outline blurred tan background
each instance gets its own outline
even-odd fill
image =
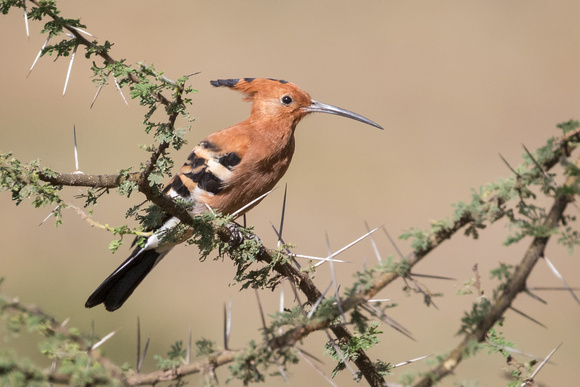
[[[64,17],[79,18],[98,39],[114,41],[114,58],[152,63],[172,79],[201,70],[190,82],[197,90],[191,112],[196,119],[188,136],[189,145],[175,155],[177,166],[204,135],[246,119],[249,109],[234,92],[211,87],[209,81],[216,78],[271,77],[291,80],[317,99],[364,115],[386,127],[383,132],[356,122],[328,115],[315,115],[303,121],[297,129],[297,149],[293,164],[280,185],[289,184],[284,239],[297,245],[296,253],[325,256],[324,232],[328,232],[334,251],[365,233],[364,220],[373,227],[384,224],[394,237],[410,227],[427,228],[430,220],[452,216],[451,203],[470,200],[470,189],[511,174],[497,153],[517,166],[525,144],[530,150],[542,145],[547,137],[559,134],[554,124],[580,116],[579,2],[528,1],[310,2],[107,1],[91,2],[60,1]],[[7,277],[1,292],[38,305],[59,319],[72,318],[69,324],[88,331],[93,320],[100,336],[120,327],[120,332],[102,348],[116,361],[135,363],[136,319],[140,315],[144,336],[153,340],[143,370],[153,370],[152,354],[165,354],[174,340],[186,340],[191,326],[194,339],[203,337],[222,343],[222,308],[230,298],[233,304],[232,348],[244,346],[251,337],[260,340],[260,319],[254,295],[231,285],[234,269],[229,260],[200,262],[195,247],[178,247],[142,284],[123,308],[111,315],[102,308],[84,309],[85,299],[128,253],[127,245],[111,256],[107,247],[112,235],[92,228],[69,211],[59,229],[50,221],[38,226],[52,209],[33,209],[27,202],[16,208],[7,193],[0,194],[0,275]],[[31,22],[31,39],[27,42],[22,14],[14,11],[0,20],[0,47],[3,57],[0,74],[0,151],[12,151],[23,161],[40,158],[43,165],[65,173],[74,171],[72,130],[76,124],[81,170],[87,173],[114,173],[121,168],[137,165],[147,157],[135,144],[150,142],[141,129],[144,110],[131,100],[127,108],[113,86],[104,89],[92,110],[88,110],[96,89],[89,79],[91,63],[78,54],[66,96],[61,96],[69,60],[41,59],[28,79],[24,79],[45,37],[39,35],[40,24]],[[435,300],[440,310],[424,307],[421,295],[405,296],[400,281],[379,294],[400,304],[389,314],[414,333],[415,343],[383,325],[382,343],[369,355],[392,363],[452,349],[461,338],[455,336],[463,311],[471,308],[472,296],[456,296],[456,292],[471,275],[472,264],[478,263],[488,295],[496,285],[487,274],[499,261],[516,264],[530,240],[508,248],[501,245],[507,231],[504,222],[486,229],[476,243],[460,235],[440,247],[414,271],[458,278],[457,282],[423,280],[432,292],[443,292],[446,297]],[[564,386],[578,380],[580,308],[566,292],[541,293],[547,306],[521,295],[514,305],[546,324],[547,330],[508,311],[503,332],[521,350],[544,356],[560,343],[564,344],[536,379],[543,385]],[[505,385],[503,359],[483,353],[465,362],[440,385],[452,386],[479,380],[478,386]],[[249,214],[248,220],[266,243],[273,247],[276,239],[269,222],[279,223],[283,189],[279,189]],[[120,226],[127,207],[143,199],[137,194],[128,201],[114,193],[100,201],[93,219]],[[343,288],[352,284],[351,273],[376,260],[367,241],[341,257],[352,262],[337,268]],[[551,240],[547,254],[572,285],[578,285],[578,252],[571,256]],[[307,364],[292,367],[290,385],[326,385]],[[560,286],[542,261],[528,283],[533,286]],[[308,336],[304,347],[322,359],[323,333]],[[0,345],[20,345],[19,352],[33,356],[34,341],[21,338]],[[272,313],[278,306],[278,293],[261,292],[264,308]],[[431,367],[422,362],[399,369],[389,380]],[[395,251],[382,233],[375,238],[384,257]],[[330,278],[327,266],[315,278],[324,289]],[[354,385],[347,370],[335,380],[341,386]],[[330,372],[335,362],[325,357],[325,371]],[[266,385],[284,385],[281,379],[269,378]],[[69,187],[62,196],[70,198],[79,191]],[[405,241],[397,244],[407,254],[410,250]],[[218,370],[223,385],[228,372]]]

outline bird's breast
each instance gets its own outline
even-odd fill
[[[293,156],[295,145],[293,135],[285,141],[274,143],[261,140],[251,142],[240,163],[233,168],[229,177],[224,183],[224,188],[220,193],[213,195],[207,195],[204,199],[211,207],[225,214],[230,214],[238,210],[274,188],[287,171]],[[255,202],[249,209],[259,202]]]

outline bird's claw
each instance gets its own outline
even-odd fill
[[[235,248],[242,244],[243,243],[245,238],[243,233],[244,232],[240,231],[240,226],[236,223],[227,223],[226,227],[229,232],[230,239],[229,242],[230,248]]]

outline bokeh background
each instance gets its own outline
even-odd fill
[[[199,71],[189,82],[197,90],[191,112],[196,119],[188,136],[190,144],[174,155],[178,165],[205,135],[245,119],[250,108],[234,92],[211,87],[209,81],[216,78],[269,77],[288,79],[308,91],[315,99],[360,113],[385,126],[384,132],[347,119],[317,114],[303,121],[297,129],[297,148],[293,163],[278,189],[249,214],[248,221],[266,243],[273,247],[276,239],[269,223],[279,223],[284,184],[289,185],[284,239],[297,245],[297,253],[325,256],[327,232],[334,251],[365,233],[364,220],[372,227],[384,224],[394,237],[410,227],[428,228],[430,220],[453,216],[450,203],[469,200],[470,189],[511,174],[497,154],[518,165],[524,145],[533,150],[558,133],[554,124],[579,117],[580,89],[579,3],[575,1],[481,1],[353,2],[349,1],[235,2],[183,1],[140,1],[58,2],[65,17],[78,17],[100,41],[114,41],[113,58],[153,63],[171,79]],[[140,316],[144,336],[152,336],[144,371],[153,370],[152,354],[165,354],[174,340],[186,340],[191,327],[194,339],[204,337],[221,343],[223,304],[233,301],[232,347],[243,347],[251,337],[260,340],[260,318],[254,294],[231,284],[234,270],[229,260],[199,262],[195,247],[178,247],[145,281],[122,309],[112,314],[101,308],[86,310],[83,305],[88,295],[128,255],[128,246],[112,256],[107,247],[112,235],[92,228],[71,211],[65,213],[64,224],[56,229],[50,220],[39,226],[51,209],[33,209],[27,202],[15,208],[8,193],[0,193],[0,274],[6,278],[1,292],[39,306],[61,320],[70,317],[70,325],[89,331],[92,320],[101,336],[120,327],[120,332],[102,348],[114,361],[135,363],[136,321]],[[143,110],[134,100],[126,106],[113,86],[103,90],[93,109],[88,109],[97,88],[90,82],[90,62],[77,54],[66,97],[61,96],[69,60],[41,59],[28,79],[24,79],[45,37],[39,35],[40,24],[32,22],[29,42],[20,11],[1,16],[0,151],[13,151],[20,160],[42,159],[42,165],[64,172],[74,171],[73,128],[76,124],[81,171],[88,173],[114,173],[121,168],[137,165],[148,157],[137,145],[151,142],[141,129]],[[400,280],[379,295],[399,303],[389,314],[413,332],[414,342],[383,325],[382,343],[369,354],[393,364],[426,354],[440,354],[456,346],[460,317],[473,303],[473,296],[456,296],[456,291],[472,274],[471,267],[478,262],[488,295],[497,283],[490,281],[487,273],[500,262],[517,263],[530,240],[508,248],[501,246],[507,230],[504,222],[485,229],[478,242],[459,235],[439,248],[414,271],[457,278],[456,282],[423,280],[430,290],[446,296],[435,300],[440,310],[424,307],[421,295],[406,296]],[[541,293],[547,306],[522,295],[514,304],[547,326],[548,330],[508,311],[503,332],[520,349],[543,357],[561,342],[565,343],[536,379],[544,385],[563,386],[578,380],[580,308],[566,292]],[[505,385],[503,358],[483,353],[465,362],[440,385]],[[137,195],[128,200],[114,193],[100,201],[93,218],[100,222],[121,225],[127,208],[143,199]],[[337,266],[343,288],[352,282],[352,272],[375,260],[369,241],[341,256],[352,263]],[[551,240],[547,254],[572,285],[578,285],[578,252],[571,256]],[[303,362],[291,370],[290,385],[325,385],[325,381]],[[327,373],[335,364],[320,352],[325,336],[319,332],[305,339],[304,347],[324,360]],[[535,286],[561,285],[540,261],[528,284]],[[0,343],[34,358],[35,341],[26,337]],[[278,306],[278,293],[260,292],[265,311],[273,312]],[[431,366],[422,362],[400,369],[388,380],[395,381],[404,373],[428,370]],[[395,253],[385,235],[378,233],[375,239],[383,256]],[[330,278],[327,266],[315,278],[324,289]],[[354,385],[347,370],[335,380],[341,386]],[[79,190],[70,187],[63,196],[71,199]],[[270,378],[266,385],[283,385],[282,379]],[[223,385],[228,373],[219,369],[218,376]],[[398,247],[408,254],[408,244],[399,240]]]

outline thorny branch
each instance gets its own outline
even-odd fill
[[[431,386],[436,382],[450,373],[457,367],[465,355],[470,342],[474,341],[481,342],[485,340],[489,331],[500,319],[519,293],[526,289],[526,282],[534,267],[537,262],[543,255],[547,244],[550,239],[550,235],[534,238],[516,269],[498,299],[492,304],[490,309],[486,316],[479,324],[475,331],[465,336],[461,343],[434,369],[429,372],[430,373],[414,386],[421,387]],[[544,226],[548,229],[552,229],[558,226],[565,210],[567,205],[574,199],[564,194],[558,194],[550,211],[544,222]]]
[[[478,330],[465,338],[458,348],[449,355],[450,362],[445,362],[434,372],[441,377],[452,371],[461,359],[465,345],[474,339],[481,341],[491,326],[500,318],[507,307],[522,288],[523,284],[535,262],[542,254],[548,238],[537,238],[530,248],[530,252],[524,260],[528,265],[521,265],[521,270],[527,269],[522,275],[515,274],[512,280],[513,286],[506,288],[503,295],[500,299],[501,303],[494,308]],[[315,320],[308,324],[286,331],[283,335],[272,338],[268,344],[272,349],[291,347],[312,332],[330,328],[338,338],[348,338],[352,337],[346,328],[342,326],[331,326],[332,319],[322,320]],[[307,297],[311,305],[321,296],[321,292],[313,282],[308,273],[299,270],[290,264],[277,262],[273,267],[275,271],[294,282],[297,286]],[[360,291],[353,296],[342,301],[342,306],[345,311],[350,310],[372,298],[380,291],[399,277],[399,273],[386,273],[376,279],[372,286],[367,291]],[[407,264],[411,268],[443,242],[451,237],[472,220],[467,216],[458,220],[450,227],[431,237],[429,247],[419,252],[414,253],[407,258]],[[544,162],[543,167],[547,170],[551,169],[558,161],[560,157],[569,154],[576,146],[572,141],[578,140],[580,136],[580,129],[564,136],[558,144],[558,150],[554,157]],[[165,211],[179,217],[183,222],[188,222],[190,216],[182,207],[178,206],[168,197],[161,195],[153,195],[146,193],[147,198],[154,201]],[[382,378],[373,372],[374,368],[368,356],[362,352],[357,365],[367,380],[372,385],[382,385]],[[563,195],[556,199],[556,203],[546,221],[554,228],[569,199]],[[257,259],[270,264],[278,252],[262,248]],[[225,227],[217,232],[223,242],[232,242],[231,230]],[[175,376],[197,372],[195,365],[183,369],[179,368]],[[500,199],[494,196],[487,200],[486,206],[499,205]],[[221,353],[217,356],[220,360],[216,366],[222,362],[229,363],[228,357]],[[167,373],[159,373],[159,377],[167,378]],[[366,372],[366,367],[370,368],[371,372]],[[449,368],[449,363],[454,366]]]
[[[75,38],[79,43],[85,46],[90,47],[94,46],[95,44],[89,40],[76,29],[70,26],[65,25],[65,27]],[[99,50],[98,55],[104,59],[107,64],[112,64],[116,63],[115,59],[109,55],[106,51]],[[159,102],[166,106],[170,106],[170,100],[161,93],[160,92],[155,94],[155,96]],[[47,15],[56,21],[62,21],[62,18],[50,11],[47,11]],[[129,75],[132,82],[136,83],[140,83],[140,80],[135,74],[131,73]],[[28,0],[32,3],[39,7],[41,6],[40,1],[36,0]]]
[[[116,188],[128,181],[139,182],[141,173],[137,172],[131,173],[127,175],[91,175],[80,173],[63,173],[57,172],[51,175],[40,171],[39,178],[43,181],[53,185],[72,186],[76,186],[100,188]]]
[[[87,354],[93,362],[99,363],[110,375],[119,380],[124,380],[124,375],[121,369],[114,363],[106,357],[101,356],[99,351],[91,350],[91,342],[78,334],[71,331],[65,324],[58,321],[53,317],[47,314],[37,307],[24,305],[17,299],[10,299],[0,295],[0,312],[12,314],[15,319],[19,319],[18,315],[32,316],[36,318],[36,322],[40,325],[43,332],[47,337],[53,336],[57,334],[65,336],[69,341],[73,342],[85,350]],[[51,373],[48,378],[50,383],[65,384],[70,384],[71,380],[71,376],[66,374],[61,374]],[[108,382],[105,378],[101,380],[94,380],[98,384],[105,384]],[[25,373],[30,371],[25,370],[20,370]]]
[[[165,141],[154,151],[142,172],[123,175],[93,175],[57,173],[52,175],[39,174],[39,179],[52,185],[67,186],[87,186],[95,188],[114,188],[126,181],[133,181],[138,183],[139,190],[151,201],[168,213],[179,218],[185,224],[191,224],[193,220],[190,214],[181,206],[168,197],[155,191],[148,181],[148,177],[155,167],[157,161],[165,152],[169,146]],[[549,237],[536,237],[530,246],[521,264],[511,278],[499,299],[492,307],[486,319],[482,321],[476,331],[466,336],[463,341],[433,373],[438,379],[453,371],[462,358],[465,347],[471,340],[482,341],[489,330],[502,315],[518,293],[525,288],[525,282],[534,265],[542,255]],[[152,384],[162,380],[171,380],[181,376],[201,371],[208,366],[214,367],[234,361],[235,351],[223,351],[204,362],[194,363],[169,371],[160,371],[145,375],[135,375],[126,381],[127,385]],[[331,326],[332,318],[300,326],[270,340],[268,344],[273,349],[292,346],[313,331],[330,328],[340,340],[353,338],[345,326]],[[309,302],[313,304],[322,294],[307,273],[297,269],[289,263],[278,262],[273,266],[274,270],[294,283],[307,297]],[[451,226],[431,236],[427,247],[407,257],[406,263],[410,269],[444,241],[450,238],[459,230],[474,220],[469,215],[465,215]],[[401,275],[398,273],[384,273],[374,281],[373,285],[367,290],[361,290],[341,303],[343,310],[350,310],[366,302]],[[372,363],[364,351],[360,350],[355,363],[371,386],[379,386],[384,384],[384,380],[376,371]],[[560,142],[558,150],[553,158],[543,163],[545,170],[552,168],[563,155],[567,155],[576,146],[571,142],[580,140],[580,129],[565,136]],[[545,222],[547,226],[556,227],[570,198],[559,194]],[[262,248],[258,259],[269,264],[275,260],[274,251]],[[155,94],[158,101],[166,106],[181,103],[181,93],[176,92],[176,101],[170,101],[160,93]],[[93,44],[72,27],[66,27],[79,43],[88,46]],[[223,242],[233,242],[232,233],[226,228],[222,228],[218,233]],[[501,198],[491,197],[486,202],[486,206],[503,205]],[[109,64],[116,62],[107,52],[99,52],[100,56]],[[179,112],[171,112],[169,116],[169,125],[173,127]],[[434,379],[426,378],[417,385],[431,385]],[[131,80],[136,83],[140,82],[139,78],[131,72]],[[53,381],[57,383],[66,381],[55,375]],[[49,14],[54,20],[61,20],[57,15]],[[35,5],[40,6],[38,0],[29,0]],[[98,361],[107,361],[103,357]],[[498,214],[498,218],[504,215]]]
[[[103,188],[98,183],[106,181],[109,189],[112,184],[120,184],[124,181],[136,179],[139,190],[151,201],[168,213],[179,218],[183,224],[193,224],[193,219],[183,206],[180,206],[168,197],[155,191],[155,186],[148,181],[148,177],[154,169],[157,161],[166,151],[169,146],[169,142],[162,142],[152,154],[144,169],[139,175],[135,174],[124,176],[103,178],[102,176],[84,179],[64,174],[58,174],[49,176],[40,174],[39,179],[56,185],[86,185],[81,183],[95,182],[93,185],[86,184],[95,188]],[[355,362],[371,386],[379,386],[384,384],[384,380],[376,370],[364,350],[360,349]],[[310,300],[316,299],[321,293],[307,276],[300,283],[300,288],[304,287]],[[175,101],[170,101],[160,93],[155,94],[159,101],[166,106],[178,106],[181,102],[182,89],[178,89],[175,93]],[[351,340],[352,336],[345,327],[331,327],[339,339]],[[75,37],[79,43],[88,47],[93,44],[83,36],[74,28],[65,26]],[[173,128],[177,117],[179,113],[177,109],[169,109],[169,127]],[[99,55],[110,65],[116,62],[107,52],[99,51]],[[63,21],[60,17],[51,12],[46,13],[55,20]],[[285,263],[280,270],[286,275],[290,272],[285,266],[292,267]],[[134,74],[130,73],[131,80],[136,83],[141,82]],[[41,6],[36,0],[31,0],[34,5]],[[270,261],[272,257],[266,254],[265,260]],[[231,242],[231,234],[226,239]],[[229,234],[221,232],[222,237]],[[294,280],[293,276],[288,278]]]

